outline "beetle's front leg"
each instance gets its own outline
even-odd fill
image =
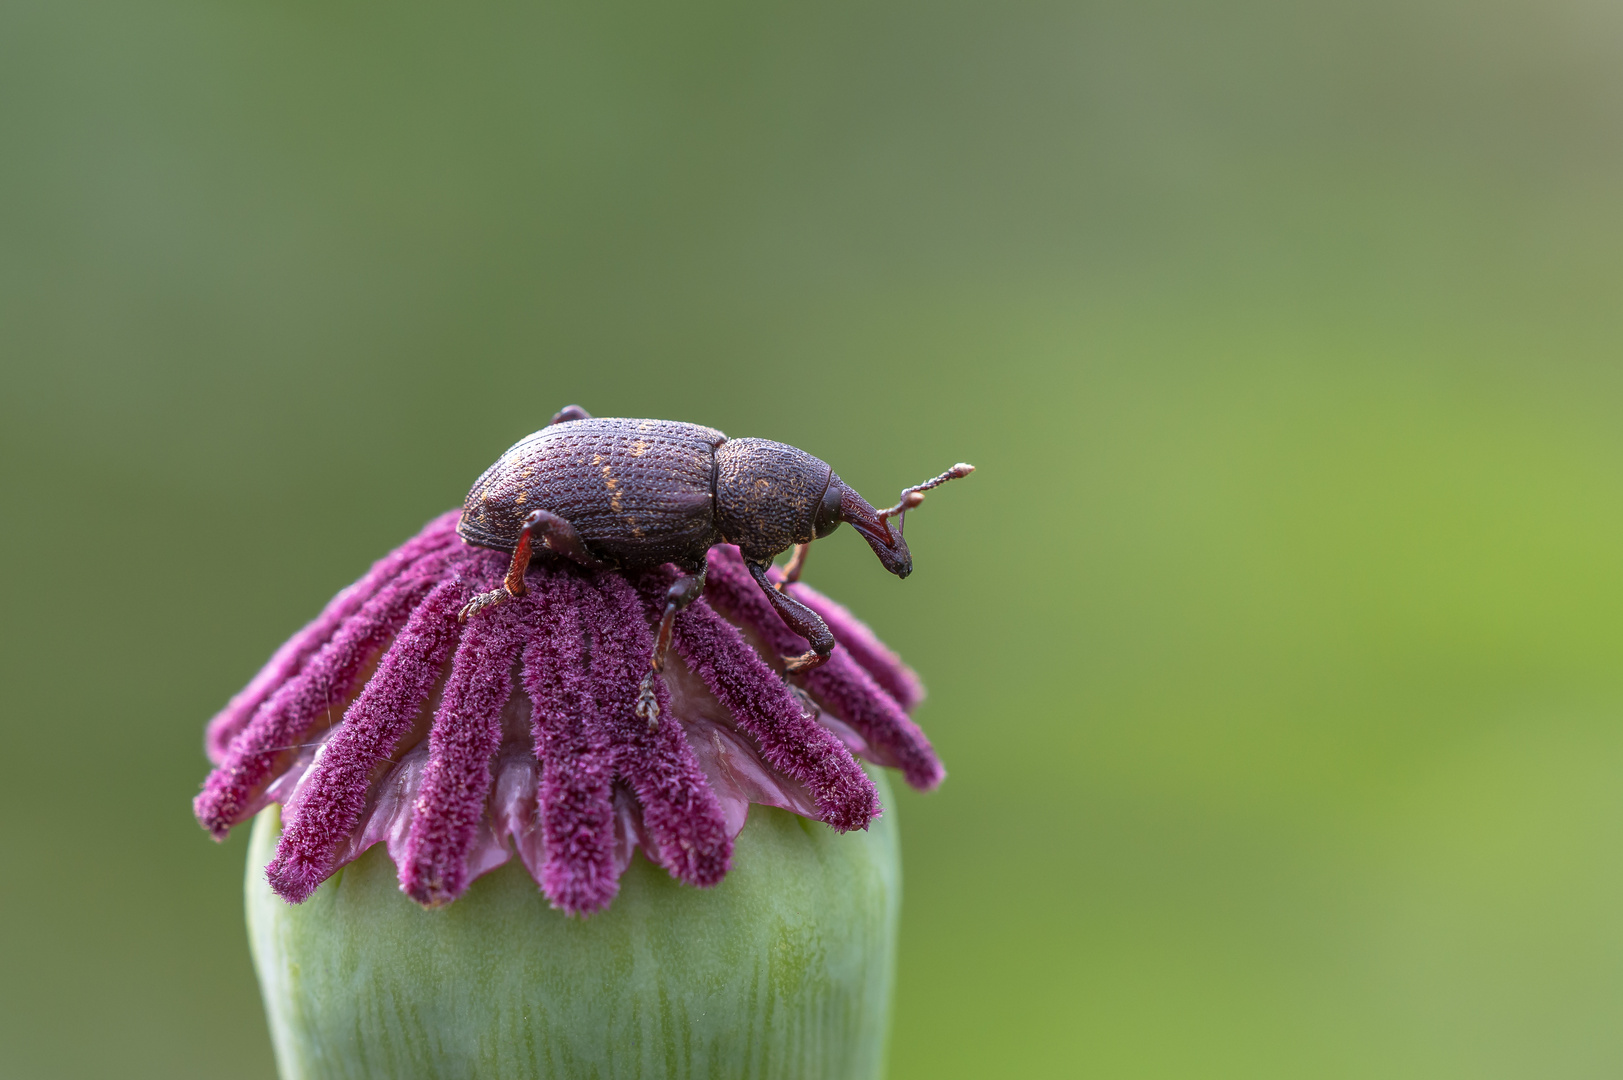
[[[767,576],[768,563],[746,560],[746,566],[785,624],[796,633],[807,639],[812,649],[802,655],[783,657],[786,673],[793,674],[805,671],[822,664],[832,652],[836,642],[824,621],[813,611],[773,586]]]
[[[465,622],[480,611],[508,599],[523,596],[527,591],[524,579],[532,554],[532,544],[530,532],[526,531],[521,534],[512,557],[502,588],[477,595],[461,608],[458,614],[458,622]]]

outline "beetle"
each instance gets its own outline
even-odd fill
[[[926,491],[974,471],[962,463],[924,483],[904,490],[896,506],[877,511],[822,461],[791,445],[757,438],[730,439],[717,429],[691,423],[649,419],[595,418],[575,404],[558,411],[548,426],[518,441],[477,479],[466,498],[456,532],[469,544],[513,553],[502,587],[473,597],[459,612],[461,621],[526,590],[524,575],[537,548],[590,569],[635,571],[672,563],[684,572],[670,587],[656,638],[652,669],[661,672],[674,617],[704,591],[707,550],[718,543],[736,543],[751,574],[786,625],[809,642],[809,651],[782,659],[786,673],[804,672],[828,659],[836,642],[821,617],[784,591],[800,576],[810,544],[847,522],[865,538],[886,570],[903,579],[912,571],[911,555],[902,534],[906,511],[920,504]],[[778,586],[766,576],[773,558],[792,547],[796,549]]]

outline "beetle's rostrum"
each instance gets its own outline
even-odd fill
[[[647,570],[670,562],[684,572],[669,588],[653,655],[653,672],[660,672],[675,616],[704,591],[707,551],[721,542],[738,546],[748,570],[784,624],[809,642],[808,652],[782,658],[786,673],[800,673],[823,663],[836,642],[822,618],[769,581],[767,571],[775,556],[795,547],[781,584],[797,581],[810,543],[847,522],[862,535],[887,571],[905,579],[913,567],[902,529],[906,511],[919,505],[928,490],[974,471],[964,463],[904,492],[896,505],[878,511],[839,478],[828,464],[794,446],[757,438],[731,439],[715,428],[676,421],[593,417],[573,404],[555,415],[549,426],[515,443],[475,482],[465,502],[456,531],[467,543],[513,553],[503,587],[474,597],[459,613],[463,621],[496,603],[525,594],[524,576],[532,556],[545,552],[591,569]],[[652,723],[657,721],[651,673],[644,683],[638,711]]]

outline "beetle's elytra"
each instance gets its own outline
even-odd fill
[[[962,463],[928,482],[905,490],[898,504],[880,512],[839,479],[828,464],[790,445],[759,439],[730,439],[717,429],[682,422],[647,419],[593,418],[577,406],[568,406],[549,425],[514,444],[475,482],[465,501],[457,532],[468,543],[514,553],[503,588],[477,596],[461,611],[464,619],[501,600],[525,593],[524,576],[537,541],[550,553],[594,569],[640,570],[671,562],[687,573],[670,588],[652,663],[660,671],[674,615],[702,593],[707,549],[718,543],[737,544],[752,574],[786,624],[811,644],[808,653],[783,659],[789,673],[811,668],[827,658],[836,643],[821,618],[767,580],[771,559],[795,546],[785,583],[798,579],[808,544],[848,521],[867,541],[886,569],[902,578],[911,573],[911,557],[901,531],[906,511],[920,504],[927,490],[973,471]]]

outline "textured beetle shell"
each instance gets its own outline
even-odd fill
[[[768,560],[797,543],[806,543],[815,539],[814,518],[833,473],[829,465],[794,446],[762,439],[745,438],[730,440],[716,450],[717,474],[715,485],[717,513],[716,526],[728,541],[737,544],[746,558],[757,561]]]
[[[545,508],[571,523],[593,553],[631,568],[702,559],[706,549],[717,541],[714,519],[715,450],[727,437],[716,429],[688,423],[646,419],[592,418],[555,424],[530,435],[510,448],[478,479],[469,493],[456,531],[471,544],[513,551],[528,514]]]

